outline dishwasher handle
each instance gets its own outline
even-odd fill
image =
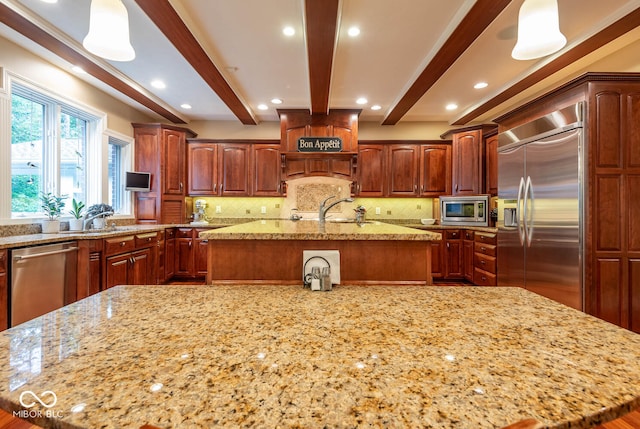
[[[71,247],[65,249],[54,251],[38,253],[29,255],[19,256],[15,256],[12,258],[16,261],[26,260],[31,259],[37,258],[45,256],[67,253],[78,250],[78,247]]]

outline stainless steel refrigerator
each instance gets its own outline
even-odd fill
[[[583,210],[583,107],[581,102],[500,134],[498,152],[498,286],[519,286],[577,309],[583,310],[583,230],[581,222]]]

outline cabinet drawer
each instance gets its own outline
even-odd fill
[[[157,232],[152,233],[138,234],[135,237],[135,248],[149,247],[155,245],[157,241]]]
[[[492,256],[488,256],[480,253],[474,253],[474,267],[481,269],[490,273],[495,274],[496,272],[496,258]]]
[[[165,232],[165,238],[166,240],[175,238],[176,234],[176,229],[174,228],[167,228],[169,229],[165,229],[164,234]]]
[[[483,269],[475,268],[474,271],[474,277],[473,284],[480,286],[493,286],[497,285],[496,275],[482,270]]]
[[[193,230],[192,228],[178,228],[176,232],[176,237],[179,238],[192,238],[192,234]]]
[[[444,233],[445,239],[448,240],[456,240],[461,239],[461,235],[460,230],[445,230]]]
[[[491,256],[496,256],[497,254],[497,246],[483,243],[475,242],[474,245],[474,249],[476,253],[480,253]]]
[[[120,237],[108,238],[104,239],[104,247],[105,255],[110,255],[122,253],[130,251],[135,248],[135,236],[126,236],[124,237]]]
[[[474,239],[474,231],[468,230],[464,230],[463,233],[463,239],[466,240],[473,241]]]
[[[475,241],[477,242],[495,245],[497,244],[497,237],[495,233],[490,233],[476,232],[475,235]]]

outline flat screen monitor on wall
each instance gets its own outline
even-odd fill
[[[125,190],[131,191],[144,192],[149,192],[151,183],[151,173],[145,172],[126,172],[125,183]]]

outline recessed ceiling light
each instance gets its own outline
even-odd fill
[[[73,66],[72,69],[73,72],[80,74],[86,74],[86,72],[82,67],[78,66]]]
[[[272,104],[276,104],[278,105],[283,103],[283,100],[278,98],[275,98],[271,99],[271,101]]]
[[[447,104],[445,108],[447,109],[445,110],[454,110],[458,108],[458,105],[454,103],[449,103],[451,104]]]
[[[191,109],[192,107],[191,105],[187,103],[184,103],[180,105],[181,108],[186,109]]]
[[[295,35],[295,30],[294,28],[290,26],[285,26],[282,31],[285,36],[290,36],[288,37]]]
[[[359,35],[360,34],[360,30],[358,27],[354,26],[353,26],[348,29],[347,34],[351,37],[355,37]]]
[[[487,87],[488,85],[488,83],[486,82],[479,82],[474,85],[475,90],[476,89],[482,89]]]
[[[372,105],[371,108],[371,110],[376,110],[374,111],[381,110],[381,106],[376,104],[377,105]]]
[[[362,97],[361,97],[356,100],[356,102],[357,104],[362,105],[366,104],[369,101],[366,98]]]
[[[40,0],[45,3],[54,4],[58,2],[58,0]]]
[[[166,84],[163,81],[159,80],[154,80],[151,82],[151,86],[158,89],[164,89],[166,88]]]
[[[268,108],[269,107],[265,104],[260,104],[256,107],[260,110],[267,110]]]

